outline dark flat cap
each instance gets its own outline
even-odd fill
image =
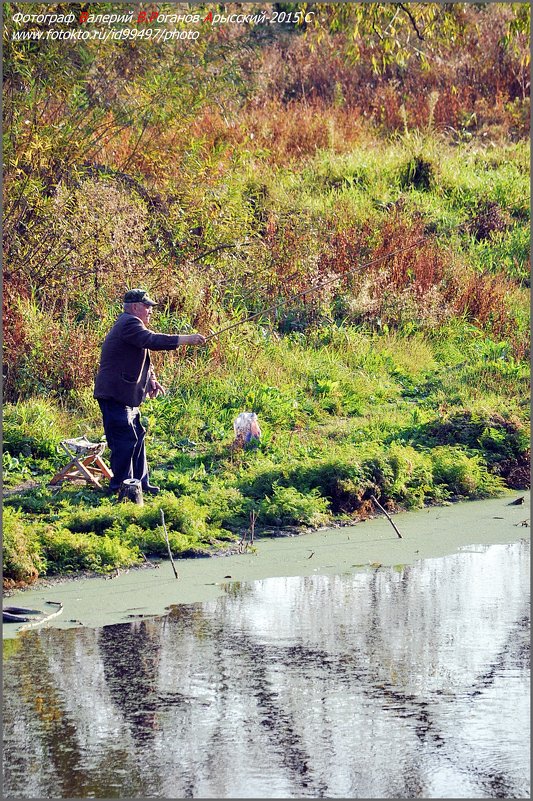
[[[135,288],[137,289],[132,289],[126,292],[124,296],[124,303],[142,303],[146,305],[152,306],[157,305],[157,302],[150,298],[148,291],[140,288]]]

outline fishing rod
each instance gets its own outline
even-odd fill
[[[259,311],[233,323],[205,337],[205,342],[217,338],[226,332],[278,309],[299,298],[304,297],[309,294],[339,281],[357,269],[365,269],[397,255],[408,251],[430,240],[428,235],[424,235],[409,245],[402,247],[362,264],[358,263],[352,268],[341,274],[315,285],[264,308]],[[494,212],[488,208],[474,216],[470,222],[470,224],[476,220],[481,220],[485,217],[489,216]],[[464,221],[451,228],[458,230],[466,225],[468,221]]]
[[[225,327],[220,330],[205,337],[206,342],[228,331],[284,306],[294,300],[321,289],[345,277],[348,273],[353,272],[354,268],[353,269],[310,287],[300,292],[296,293],[249,316]],[[398,249],[368,262],[355,266],[362,268],[367,268],[384,260],[400,253],[405,252],[419,245],[426,238],[421,238],[410,245],[406,247]]]
[[[273,304],[249,316],[242,320],[237,321],[205,337],[205,343],[206,343],[237,327],[253,320],[272,311],[276,310],[297,298],[303,297],[310,293],[329,285],[345,277],[348,273],[352,272],[355,268],[351,270],[324,281],[317,285],[312,286],[283,300]],[[427,240],[428,236],[424,236],[409,245],[403,247],[360,265],[356,265],[356,267],[366,268],[383,261],[398,254],[411,250]]]
[[[366,263],[356,265],[356,267],[342,274],[333,277],[325,281],[307,288],[284,299],[264,308],[257,312],[250,315],[243,319],[229,325],[205,337],[206,342],[218,337],[222,334],[237,327],[276,310],[299,298],[303,297],[338,281],[346,277],[348,273],[352,272],[357,268],[363,269],[371,266],[400,253],[404,252],[417,246],[426,239],[422,238],[408,246],[386,254]]]

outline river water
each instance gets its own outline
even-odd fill
[[[504,532],[501,542],[484,542],[480,532],[468,533],[452,553],[381,567],[377,561],[362,567],[349,555],[350,566],[310,572],[309,539],[259,544],[288,553],[305,546],[308,575],[280,575],[253,580],[216,582],[218,595],[207,600],[172,605],[165,616],[92,626],[52,627],[27,631],[4,642],[4,796],[10,798],[135,798],[529,798],[529,542],[517,524],[528,512],[491,501],[477,506],[477,519],[495,520]],[[218,571],[236,574],[239,556],[226,560],[194,560],[197,573],[219,561]],[[411,515],[395,518],[405,535],[395,546],[419,552],[410,536]],[[391,535],[372,521],[363,536],[376,542]],[[73,593],[84,594],[78,583]]]

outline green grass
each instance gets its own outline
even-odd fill
[[[457,322],[431,335],[370,334],[350,327],[316,329],[307,335],[271,338],[252,363],[243,351],[229,349],[228,361],[199,373],[194,364],[182,364],[179,380],[168,395],[143,406],[153,478],[165,491],[141,507],[105,499],[91,489],[65,486],[54,490],[44,487],[6,498],[5,577],[17,580],[48,572],[88,569],[104,572],[121,565],[135,564],[145,556],[166,556],[166,546],[160,517],[163,509],[173,552],[178,556],[206,554],[227,546],[249,527],[252,513],[258,528],[321,525],[365,512],[371,493],[391,508],[413,508],[449,499],[488,497],[504,490],[503,466],[518,463],[528,451],[527,405],[527,366],[514,360],[504,342],[496,342]],[[18,459],[43,482],[50,478],[56,465],[38,458],[60,436],[83,421],[48,400],[31,409],[23,403],[8,409],[9,458]],[[248,451],[232,451],[232,419],[245,408],[257,411],[264,436],[258,446]],[[21,454],[30,442],[33,454]]]

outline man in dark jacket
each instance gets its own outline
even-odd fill
[[[114,477],[110,480],[110,490],[115,493],[126,478],[140,479],[144,492],[157,495],[159,488],[149,484],[148,469],[145,450],[145,430],[140,421],[139,407],[146,396],[155,397],[166,392],[156,378],[150,359],[149,350],[174,350],[180,345],[200,345],[206,341],[201,334],[183,335],[169,335],[152,332],[148,329],[152,308],[156,303],[143,288],[126,291],[124,298],[124,309],[103,343],[99,369],[96,377],[94,395],[101,408],[106,439],[111,452],[111,469]]]

